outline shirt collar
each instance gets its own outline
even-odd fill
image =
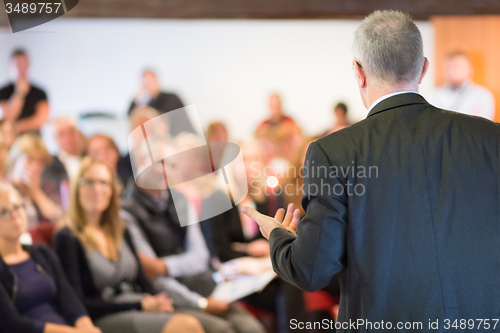
[[[418,92],[414,91],[397,91],[399,92],[395,92],[388,94],[382,96],[372,103],[372,104],[368,110],[368,113],[379,103],[388,98],[396,95],[408,93],[412,93],[419,94]]]
[[[80,158],[79,156],[71,155],[64,151],[65,150],[59,149],[58,154],[57,152],[57,157],[61,160],[75,159],[79,160]]]

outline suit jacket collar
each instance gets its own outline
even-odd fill
[[[372,108],[367,117],[367,118],[375,114],[392,109],[404,106],[416,104],[429,104],[420,94],[412,93],[406,93],[404,94],[399,94],[385,99],[380,102]]]

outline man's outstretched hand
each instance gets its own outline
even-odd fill
[[[300,210],[295,208],[294,204],[290,202],[285,215],[285,210],[282,208],[278,209],[276,213],[274,218],[267,216],[256,211],[255,209],[245,206],[241,208],[241,212],[245,214],[257,222],[260,227],[260,230],[263,236],[267,239],[269,239],[269,236],[275,228],[284,228],[296,235],[296,231],[300,220]]]

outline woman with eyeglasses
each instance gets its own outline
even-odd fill
[[[141,267],[130,237],[119,216],[119,209],[114,174],[105,163],[86,157],[82,161],[77,177],[72,185],[69,211],[63,228],[58,231],[54,238],[54,246],[68,279],[84,303],[91,317],[103,333],[173,333],[204,332],[197,319],[190,316],[173,314],[172,301],[163,294],[158,294],[147,279]]]
[[[42,245],[26,246],[20,243],[19,238],[27,229],[27,216],[20,195],[14,187],[7,183],[0,183],[0,332],[68,333],[100,333],[100,330],[94,327],[83,305],[67,280],[55,254],[48,248]]]

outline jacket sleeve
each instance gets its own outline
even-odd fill
[[[144,293],[148,293],[154,295],[158,293],[156,289],[146,276],[142,267],[141,263],[139,259],[129,231],[126,228],[124,234],[124,239],[127,243],[131,249],[138,264],[138,271],[135,283],[136,282]]]
[[[328,285],[335,274],[343,269],[345,265],[347,216],[347,198],[345,194],[345,180],[339,177],[330,177],[332,166],[328,157],[318,143],[314,142],[308,148],[306,157],[303,204],[306,214],[299,224],[297,231],[297,237],[285,229],[276,229],[272,231],[269,238],[273,268],[278,275],[287,281],[306,291],[315,291]]]
[[[44,323],[27,318],[20,315],[8,293],[3,284],[0,283],[0,332],[22,333],[27,332],[38,333],[42,333],[45,327]]]
[[[75,322],[80,318],[88,315],[84,306],[72,287],[67,280],[63,270],[57,257],[50,248],[41,247],[44,255],[51,267],[54,273],[54,279],[57,290],[57,302],[64,317],[71,326],[74,326]]]
[[[99,294],[93,296],[88,285],[92,283],[89,269],[78,239],[73,235],[69,229],[66,228],[61,230],[55,235],[53,244],[55,251],[59,258],[63,269],[69,282],[73,287],[85,306],[92,319],[96,319],[106,315],[135,309],[140,311],[142,307],[140,302],[128,303],[119,303],[107,302],[102,299]],[[85,280],[87,280],[87,284],[83,285]]]

